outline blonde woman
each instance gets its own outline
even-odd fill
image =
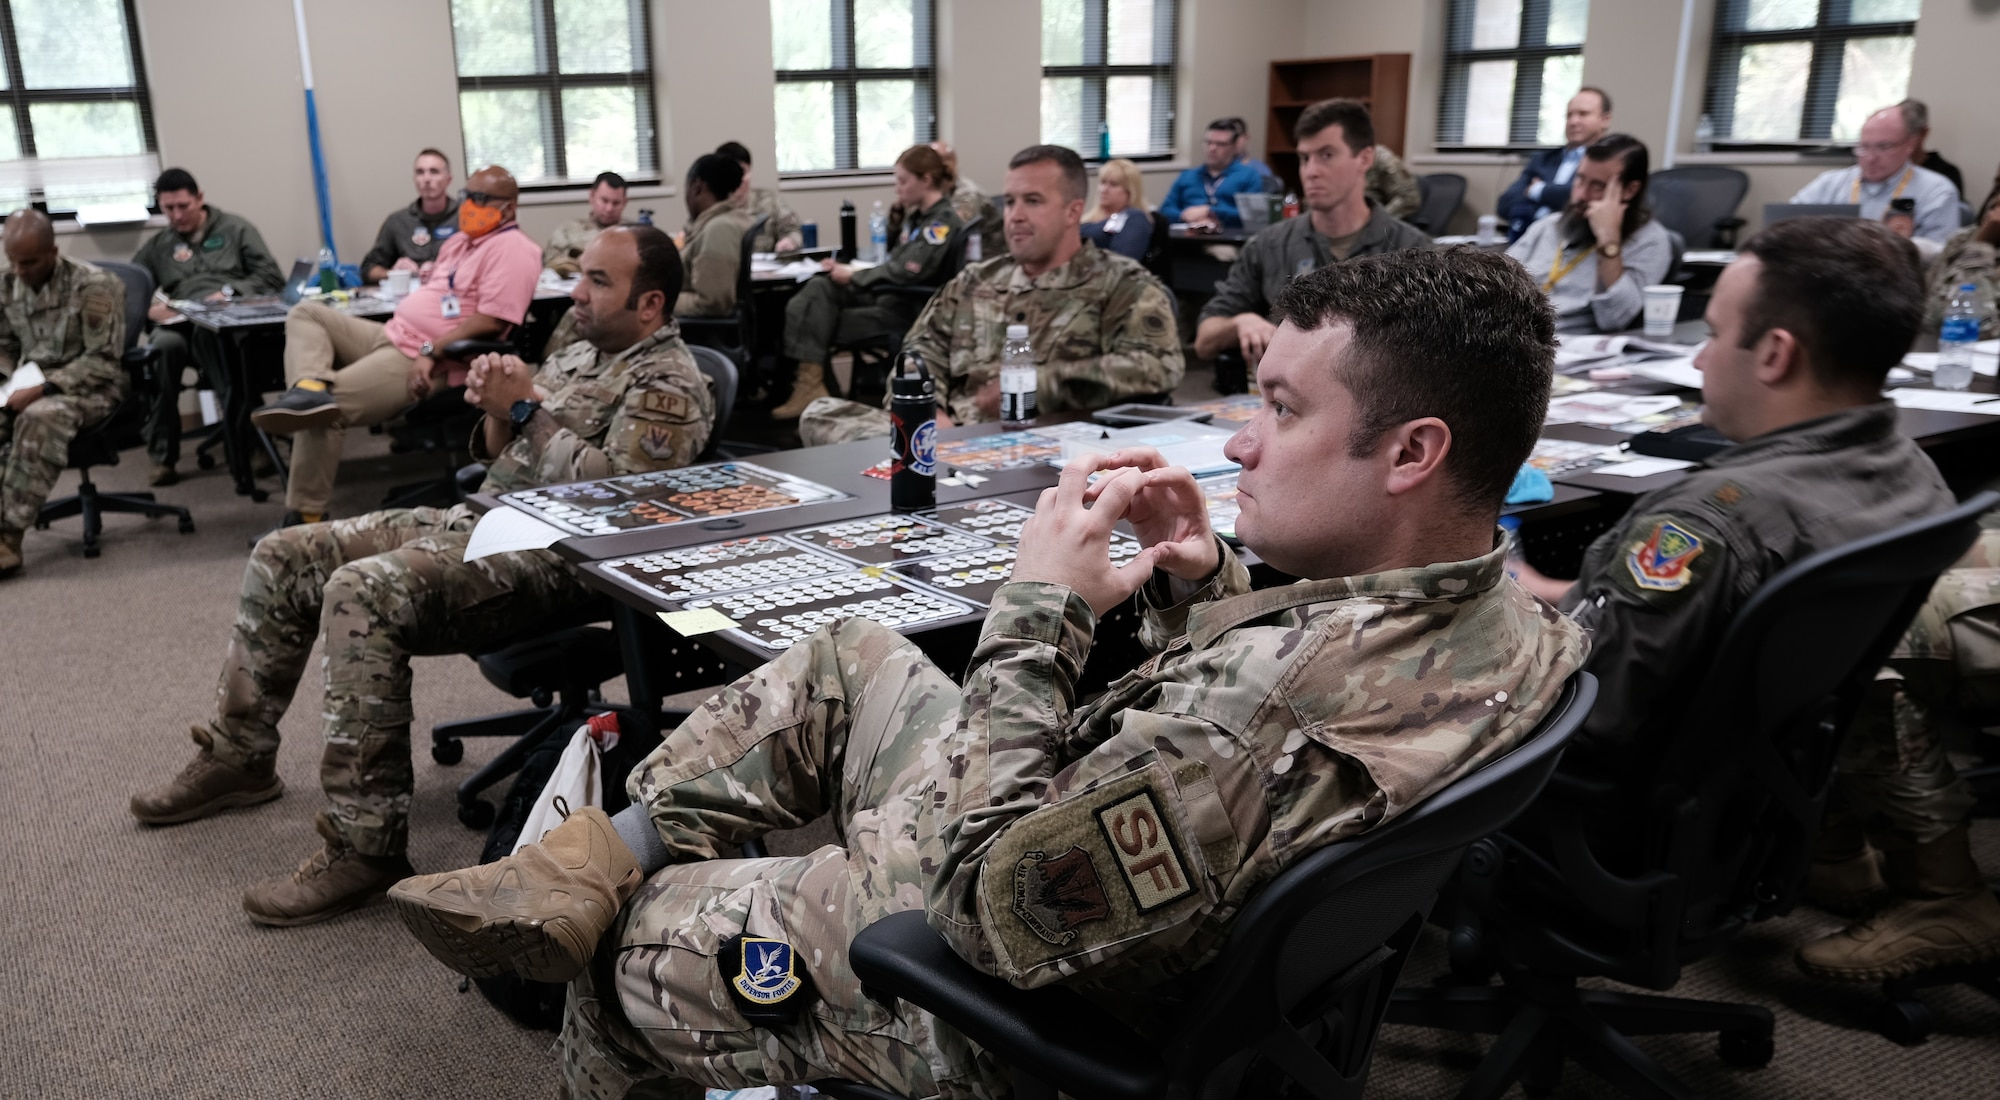
[[[1086,216],[1080,230],[1083,239],[1106,249],[1143,262],[1150,245],[1152,234],[1152,221],[1145,205],[1143,180],[1136,163],[1119,157],[1105,162],[1099,172],[1097,205]]]

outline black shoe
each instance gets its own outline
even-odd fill
[[[251,420],[256,427],[268,433],[283,434],[332,426],[340,417],[339,408],[322,382],[303,382],[295,385],[277,400],[251,413]]]
[[[250,537],[249,544],[253,550],[266,537],[283,529],[303,525],[307,522],[298,510],[287,510],[278,526],[254,536]]]

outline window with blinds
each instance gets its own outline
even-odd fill
[[[784,175],[889,169],[905,148],[932,140],[936,131],[933,0],[771,0],[778,171]]]
[[[584,184],[606,170],[640,183],[659,179],[647,0],[450,0],[467,175],[489,164],[507,168],[523,186],[564,187]]]
[[[95,204],[151,204],[150,186],[160,169],[133,0],[0,0],[0,47],[4,47],[4,71],[0,71],[0,98],[8,107],[0,112],[0,214],[34,203],[57,215]]]
[[[1043,143],[1067,146],[1093,162],[1111,157],[1164,158],[1173,153],[1177,0],[1042,0],[1041,134]]]
[[[1867,115],[1906,98],[1920,0],[1718,0],[1706,106],[1717,142],[1740,146],[1814,146],[1854,142]]]
[[[1465,149],[1514,149],[1563,144],[1566,107],[1581,85],[1589,0],[1451,0],[1448,16],[1445,66],[1442,84],[1438,136],[1438,147]]]

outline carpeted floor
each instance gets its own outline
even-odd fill
[[[379,906],[306,929],[274,930],[250,924],[237,905],[245,884],[285,871],[316,848],[319,668],[309,670],[285,724],[280,769],[290,789],[277,803],[164,830],[137,826],[124,809],[129,792],[172,775],[192,753],[186,727],[212,713],[214,680],[250,536],[275,522],[279,507],[234,496],[220,471],[194,475],[162,496],[193,508],[199,533],[182,538],[170,523],[111,518],[102,559],[84,560],[76,521],[27,535],[25,574],[0,584],[0,830],[9,846],[0,881],[12,901],[0,930],[0,1096],[45,1098],[204,1097],[548,1097],[555,1089],[550,1035],[519,1029],[467,992]],[[1832,923],[1814,912],[1756,929],[1722,959],[1694,968],[1681,993],[1766,1003],[1780,1012],[1777,1061],[1754,1074],[1722,1069],[1708,1039],[1641,1042],[1715,1097],[1957,1098],[1995,1094],[2000,1075],[2000,1004],[1963,989],[1933,994],[1939,1037],[1908,1051],[1852,1026],[1866,995],[1804,980],[1788,962],[1793,944]],[[1395,1027],[1385,1031],[1370,1094],[1387,1098],[1449,1096],[1475,1058],[1479,1043]],[[473,861],[482,841],[452,817],[450,787],[499,747],[470,743],[465,763],[444,769],[418,749],[411,860],[424,871]],[[417,726],[509,707],[463,657],[416,661]],[[422,458],[388,456],[381,438],[355,433],[335,509],[341,515],[370,509],[387,486],[432,473]],[[146,464],[137,452],[98,478],[106,488],[141,488]],[[1979,826],[1985,866],[2000,869],[2000,827]],[[1559,1096],[1609,1095],[1573,1068]],[[1422,980],[1439,962],[1435,944],[1411,978]],[[797,851],[818,841],[795,837],[773,848]]]

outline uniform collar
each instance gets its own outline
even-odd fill
[[[707,208],[690,223],[687,229],[687,236],[690,240],[711,221],[718,217],[745,209],[744,199],[732,197],[713,204]]]
[[[1382,239],[1392,231],[1394,219],[1390,218],[1383,207],[1372,198],[1363,196],[1370,215],[1354,240],[1353,252],[1359,252],[1363,246],[1374,243]],[[1309,242],[1317,241],[1330,243],[1332,239],[1319,233],[1313,225],[1309,215],[1302,213],[1296,220],[1303,223],[1303,230]]]
[[[223,213],[217,208],[208,204],[204,204],[204,218],[202,224],[193,235],[180,234],[169,226],[169,232],[173,234],[180,239],[190,244],[197,243],[206,238],[213,230]]]
[[[59,253],[57,263],[48,280],[39,290],[30,288],[26,282],[9,271],[8,278],[12,298],[39,307],[68,299],[68,289],[74,273],[83,270],[82,265],[67,254]]]
[[[406,209],[409,214],[428,225],[435,225],[455,217],[458,210],[458,199],[447,194],[447,202],[443,211],[436,216],[428,215],[423,211],[421,198],[414,200]]]
[[[1893,402],[1883,400],[1783,427],[1717,452],[1704,464],[1712,469],[1740,466],[1784,456],[1822,454],[1880,442],[1896,433],[1898,420]]]
[[[946,211],[952,211],[951,200],[953,193],[945,193],[937,202],[919,212],[913,220],[920,223],[939,217]]]
[[[1040,276],[1029,278],[1018,264],[1009,259],[1014,264],[1007,288],[1015,291],[1036,288],[1067,288],[1079,286],[1094,277],[1101,268],[1104,254],[1091,241],[1083,241],[1078,251],[1066,262],[1043,272]]]
[[[680,336],[677,321],[669,320],[649,335],[617,354],[609,354],[597,349],[586,341],[578,341],[579,345],[592,348],[592,354],[585,363],[580,364],[573,374],[598,375],[623,362],[638,357],[670,340],[678,340]]]
[[[1298,607],[1356,598],[1377,598],[1405,601],[1458,600],[1496,587],[1505,573],[1506,540],[1496,534],[1496,547],[1485,555],[1468,560],[1397,569],[1359,576],[1300,581],[1288,586],[1257,591],[1197,605],[1190,612],[1187,631],[1193,647],[1204,650],[1231,629]]]

